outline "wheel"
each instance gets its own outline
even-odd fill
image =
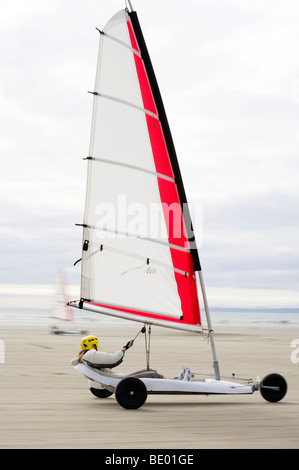
[[[266,376],[262,381],[260,385],[260,392],[264,399],[270,402],[277,402],[281,400],[285,395],[287,391],[287,383],[285,379],[279,374],[274,373]],[[263,388],[266,387],[275,387],[278,389],[268,388]]]
[[[94,388],[90,388],[91,393],[98,398],[106,398],[114,394],[113,393],[108,390],[104,388],[102,389]]]
[[[116,388],[115,395],[118,402],[123,408],[130,409],[136,409],[142,406],[145,402],[147,398],[147,389],[144,383],[140,380],[131,376],[120,381]]]

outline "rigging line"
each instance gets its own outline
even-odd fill
[[[145,333],[146,329],[145,324],[142,328],[136,335],[133,339],[132,341],[134,342],[140,333]]]
[[[120,276],[122,276],[130,272],[140,269],[144,268],[148,263],[145,263],[140,266],[137,266],[133,268],[127,270],[121,273]]]
[[[252,378],[245,378],[235,377],[235,374],[232,374],[232,376],[222,376],[221,375],[222,379],[226,379],[242,381],[250,383],[254,382]],[[208,374],[196,372],[191,371],[194,376],[196,375],[210,377],[214,377],[214,374]]]
[[[175,183],[175,179],[173,178],[160,173],[137,166],[130,164],[125,163],[114,160],[104,159],[105,158],[91,157],[87,157],[86,159],[108,164],[120,166],[127,168],[132,169],[150,174],[159,178]]]
[[[108,229],[107,227],[96,226],[86,225],[88,228],[106,232],[115,234],[116,235],[120,235],[124,237],[133,238],[135,238],[141,240],[159,244],[169,248],[188,253],[190,253],[190,249],[161,240],[149,237],[147,237],[130,233],[124,231]],[[80,224],[75,224],[78,225]]]
[[[126,43],[111,35],[106,33],[98,28],[95,29],[103,36],[106,37],[111,40],[116,42],[124,47],[128,49],[136,55],[141,58],[141,56],[140,52],[132,47],[131,45],[127,44]]]
[[[140,106],[136,105],[135,104],[119,98],[104,94],[101,93],[88,91],[88,93],[110,100],[117,102],[136,109],[143,112],[148,115],[158,120],[159,120],[159,116],[156,114]]]
[[[140,269],[146,265],[152,264],[155,265],[163,267],[166,269],[171,270],[186,277],[188,277],[191,275],[189,273],[185,271],[168,264],[140,255],[130,252],[116,248],[111,247],[106,245],[105,246],[101,245],[100,246],[100,248],[93,253],[89,255],[92,256],[100,251],[108,250],[108,251],[116,253],[122,255],[141,260],[145,260],[145,264],[143,266],[139,266],[131,269],[122,273],[121,275],[125,274],[136,269]],[[94,246],[99,246],[97,243],[94,243]]]

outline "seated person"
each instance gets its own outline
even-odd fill
[[[79,362],[84,363],[89,367],[99,369],[103,375],[112,376],[118,378],[123,378],[126,376],[120,373],[116,374],[110,370],[110,369],[115,367],[122,363],[125,353],[134,344],[134,340],[129,341],[122,349],[117,351],[114,353],[109,353],[98,350],[99,346],[99,339],[95,336],[89,336],[83,338],[81,341],[81,350],[72,361],[73,366],[79,363]],[[143,369],[132,374],[127,375],[128,377],[153,378],[164,378],[164,376],[160,374],[155,370],[151,369]],[[183,368],[182,372],[174,379],[190,381],[192,376],[190,369]]]
[[[114,353],[110,353],[99,351],[99,339],[95,336],[84,337],[81,341],[81,350],[73,360],[72,363],[74,365],[79,362],[84,363],[93,368],[100,369],[104,374],[111,375],[115,374],[108,369],[114,368],[119,365],[123,360],[125,352],[133,345],[133,341],[129,341],[121,350],[119,350]],[[122,376],[124,374],[117,374]]]

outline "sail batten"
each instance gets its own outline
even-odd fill
[[[131,165],[127,163],[109,159],[101,158],[90,157],[88,158],[98,162],[114,165],[118,165],[123,167],[130,168],[137,171],[145,172],[157,177],[157,178],[161,178],[171,182],[175,183],[175,179],[163,174],[140,167],[135,165]]]
[[[123,10],[110,19],[100,36],[99,52],[94,92],[92,124],[88,163],[86,200],[84,217],[81,280],[81,299],[94,299],[82,302],[87,309],[95,309],[106,314],[144,321],[172,324],[174,328],[198,329],[201,322],[195,273],[199,266],[197,250],[193,242],[194,236],[184,191],[165,112],[136,14]]]
[[[88,92],[96,96],[104,98],[110,100],[115,101],[124,105],[129,106],[147,114],[158,120],[159,118],[160,117],[156,114],[147,109],[138,106],[133,103],[129,102],[113,96],[106,95],[102,93],[96,92]]]
[[[109,34],[105,33],[105,32],[100,30],[97,28],[96,28],[99,32],[102,36],[103,35],[109,39],[115,41],[122,46],[127,48],[132,51],[132,52],[140,57],[142,57],[141,56],[140,52],[135,49],[129,45],[120,40],[115,37],[114,37]]]
[[[168,247],[175,250],[181,251],[187,253],[191,253],[191,250],[182,246],[176,245],[172,243],[167,242],[160,239],[155,239],[148,237],[141,236],[140,234],[136,234],[122,231],[114,229],[114,230],[108,228],[103,226],[94,226],[87,224],[76,224],[81,226],[83,226],[82,225],[87,228],[104,232],[108,232],[112,234],[126,237],[131,238],[135,238],[139,240],[142,240],[153,243],[157,243],[163,246]],[[99,248],[105,246],[101,243],[94,242],[94,246],[98,246]]]

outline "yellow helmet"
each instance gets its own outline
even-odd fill
[[[96,346],[96,350],[98,350],[98,346],[99,342],[98,338],[94,336],[86,336],[88,337],[84,337],[81,341],[81,349],[84,350],[89,350],[93,348],[93,344],[94,345]]]

